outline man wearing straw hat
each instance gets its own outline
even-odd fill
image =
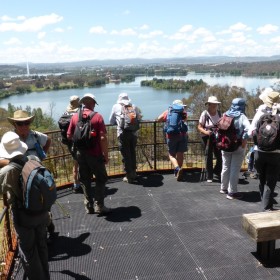
[[[22,193],[19,183],[20,170],[11,165],[7,165],[0,170],[0,185],[3,192],[8,194],[8,202],[11,208],[12,217],[19,245],[19,253],[21,257],[26,277],[30,280],[45,280],[50,279],[48,260],[48,251],[46,239],[46,228],[49,218],[47,211],[41,212],[35,215],[31,215],[25,212],[23,208]],[[24,142],[20,140],[19,136],[14,132],[9,131],[3,135],[0,145],[0,157],[13,161],[22,162],[22,166],[27,161],[26,154],[28,147]]]
[[[28,146],[26,153],[27,156],[31,155],[38,157],[41,161],[45,158],[51,144],[51,138],[45,134],[37,131],[31,130],[30,126],[36,116],[29,116],[28,112],[23,110],[18,110],[14,112],[13,117],[7,117],[8,121],[14,126],[14,132],[19,136],[20,140],[24,142]],[[53,240],[54,236],[55,227],[52,221],[51,212],[49,212],[49,221],[48,226],[49,240],[50,244]]]

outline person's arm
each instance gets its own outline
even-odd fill
[[[163,112],[161,115],[160,114],[156,120],[160,122],[166,121],[167,111]]]
[[[51,143],[51,139],[48,135],[47,141],[44,147],[43,148],[44,152],[47,153],[50,147]]]
[[[104,161],[106,165],[109,161],[108,152],[108,143],[107,134],[104,132],[100,132],[100,142],[102,153],[104,157]]]
[[[116,125],[117,124],[116,119],[115,106],[113,106],[109,119],[109,123],[112,125]]]
[[[211,130],[207,130],[205,129],[206,117],[206,112],[204,111],[201,115],[199,121],[199,123],[197,128],[199,132],[207,136],[210,136],[212,132]],[[204,123],[204,125],[201,124]]]
[[[0,158],[0,168],[1,168],[9,164],[10,161],[7,159],[2,158],[1,160]]]
[[[202,125],[200,124],[202,123],[199,123],[197,129],[198,127],[198,131],[205,135],[207,135],[209,136],[213,133],[211,132],[213,131],[204,129]]]

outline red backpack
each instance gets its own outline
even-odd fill
[[[219,119],[219,120],[216,125],[217,128],[215,134],[216,140],[216,144],[217,148],[224,151],[231,152],[235,151],[241,144],[241,139],[237,139],[237,131],[234,124],[234,118],[230,117],[225,114]]]

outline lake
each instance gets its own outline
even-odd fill
[[[32,108],[42,108],[43,112],[49,114],[52,112],[52,116],[56,121],[65,110],[69,102],[70,95],[77,95],[81,97],[88,92],[93,93],[96,97],[98,104],[95,110],[102,114],[106,123],[108,123],[109,116],[113,105],[117,101],[118,95],[122,92],[126,92],[132,100],[142,111],[144,120],[153,120],[159,116],[168,106],[175,99],[188,98],[189,92],[184,93],[164,90],[158,90],[148,87],[140,87],[140,81],[148,79],[152,79],[155,77],[136,77],[135,81],[130,83],[123,83],[117,84],[111,83],[99,88],[89,88],[39,92],[34,92],[27,94],[13,96],[0,100],[0,107],[7,109],[9,103],[17,107],[21,106],[24,110],[28,105]],[[199,74],[191,73],[186,76],[168,77],[155,76],[158,78],[167,79],[180,79],[184,80],[197,79],[203,79],[208,85],[217,85],[215,84],[243,87],[248,91],[255,95],[257,87],[261,88],[268,87],[280,82],[280,79],[274,78],[246,77],[223,76],[219,77],[210,77],[210,74]]]

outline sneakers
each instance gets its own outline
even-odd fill
[[[106,205],[101,206],[103,205],[98,205],[95,201],[94,208],[94,212],[97,214],[108,214],[113,211],[112,210],[112,209],[105,206]]]
[[[182,181],[183,177],[183,169],[181,168],[180,167],[176,175],[177,181]]]
[[[126,183],[132,184],[136,182],[136,179],[134,179],[130,178],[126,176],[123,178],[123,182],[128,182]]]
[[[72,188],[73,192],[74,193],[80,193],[81,191],[81,185],[79,184],[73,184],[73,190]]]
[[[207,179],[207,183],[212,183],[214,181],[211,179]]]
[[[236,199],[240,199],[244,196],[240,193],[236,192],[237,193],[228,193],[227,195],[227,199],[231,200]]]
[[[94,214],[94,209],[93,204],[88,202],[89,203],[86,203],[85,209],[87,214]]]
[[[224,194],[228,194],[228,191],[226,190],[221,189],[220,192],[220,193]]]
[[[178,165],[174,170],[174,177],[177,177],[178,173],[180,169],[180,168]]]

